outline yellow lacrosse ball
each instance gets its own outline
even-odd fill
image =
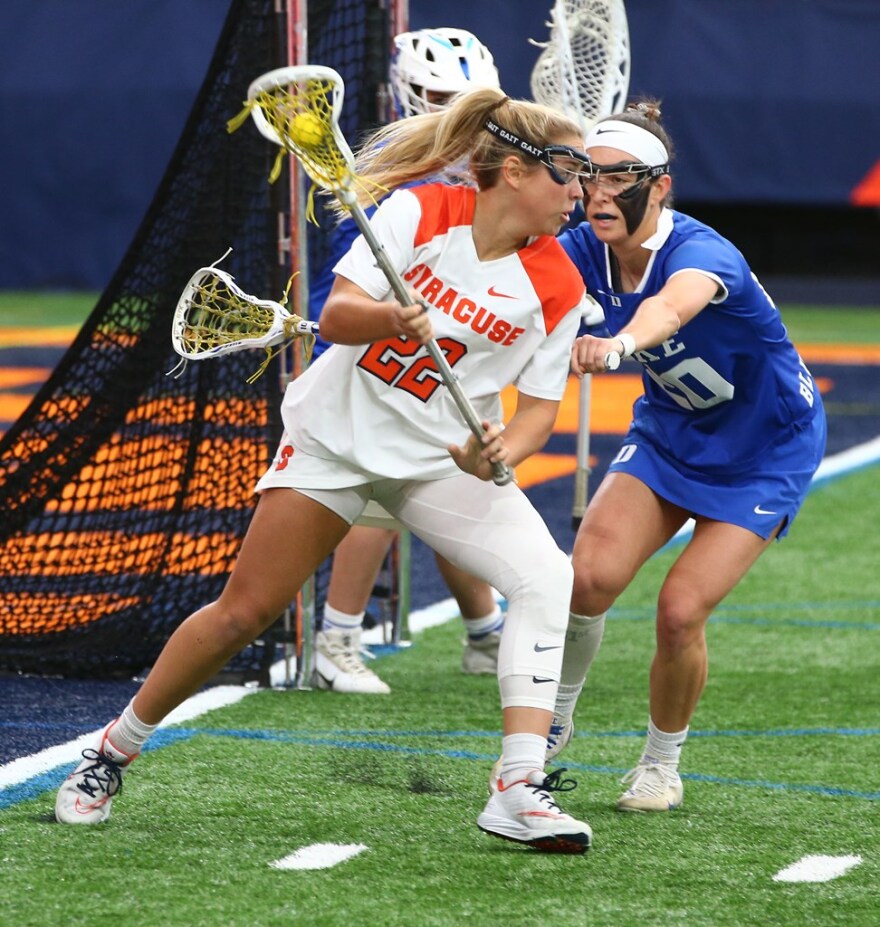
[[[325,134],[325,129],[320,119],[311,113],[300,113],[293,118],[289,126],[289,135],[292,142],[303,148],[312,148],[320,144]]]

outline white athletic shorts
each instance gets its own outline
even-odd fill
[[[573,579],[570,558],[559,548],[539,513],[515,483],[499,486],[460,471],[447,478],[427,481],[371,478],[336,461],[320,460],[297,451],[287,462],[278,458],[257,484],[256,491],[279,487],[294,488],[340,515],[348,524],[356,523],[371,500],[448,561],[488,583],[508,600],[507,620],[499,655],[499,678],[510,674],[534,676],[540,680],[558,681]],[[335,482],[335,486],[313,484]]]

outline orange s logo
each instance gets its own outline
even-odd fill
[[[294,447],[290,444],[285,444],[280,450],[278,457],[278,461],[275,467],[275,471],[282,471],[287,467],[289,460],[293,455],[295,451]]]

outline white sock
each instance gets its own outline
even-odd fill
[[[536,734],[523,733],[504,736],[502,740],[502,763],[500,776],[505,787],[515,781],[527,778],[528,774],[536,770],[543,771],[546,746],[546,738]]]
[[[484,638],[491,633],[502,630],[504,626],[504,617],[500,605],[496,605],[495,609],[489,614],[483,617],[474,619],[463,619],[464,626],[469,639],[474,640],[479,640]]]
[[[128,760],[133,759],[141,750],[146,741],[157,728],[159,724],[151,725],[145,724],[135,715],[131,701],[112,725],[108,727],[105,748],[108,744],[114,751],[123,755]],[[113,755],[112,759],[120,759]]]
[[[681,749],[686,739],[688,731],[688,726],[683,731],[671,733],[663,732],[656,727],[652,720],[649,720],[647,742],[642,755],[642,762],[658,763],[678,768],[680,757]]]
[[[323,613],[322,629],[326,631],[331,630],[346,630],[350,631],[361,627],[365,616],[365,611],[355,614],[349,614],[342,612],[326,603],[325,602]]]
[[[572,719],[576,704],[602,640],[605,624],[605,613],[592,617],[570,613],[559,686],[554,713],[557,720],[566,723]]]

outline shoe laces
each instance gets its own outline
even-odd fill
[[[548,748],[552,750],[558,745],[562,738],[566,729],[567,724],[554,716],[552,721],[547,739]]]
[[[373,672],[364,665],[363,658],[375,659],[375,655],[366,648],[354,646],[350,637],[344,636],[339,642],[328,639],[325,653],[341,666],[346,673],[358,676],[375,676]]]
[[[626,773],[621,779],[621,783],[629,785],[629,792],[662,797],[668,788],[673,785],[678,774],[675,768],[661,763],[651,762],[649,763],[641,763]]]
[[[548,774],[539,783],[526,782],[526,787],[533,791],[537,800],[562,814],[562,810],[551,796],[551,792],[558,792],[571,791],[577,787],[576,780],[569,778],[563,779],[562,774],[566,772],[567,768],[559,768]]]
[[[77,783],[76,788],[93,799],[100,793],[111,797],[122,790],[122,766],[114,761],[105,754],[93,749],[87,749],[82,752],[83,758],[88,761],[92,761],[92,765],[86,766],[75,774],[82,780]]]

